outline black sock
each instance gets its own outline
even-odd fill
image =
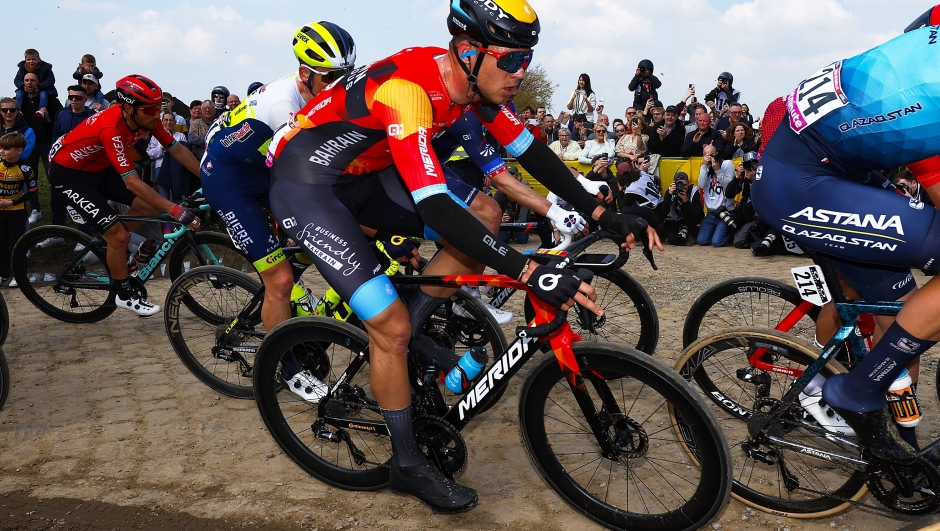
[[[412,327],[412,337],[417,337],[420,333],[427,320],[434,311],[448,299],[431,296],[418,289],[416,295],[412,297],[409,303],[409,316]]]
[[[122,299],[127,300],[135,295],[135,291],[133,287],[128,278],[121,280],[115,280],[118,284],[118,294]]]
[[[393,450],[392,462],[400,467],[407,467],[420,464],[427,459],[416,444],[413,426],[413,415],[411,406],[397,410],[381,409],[390,432]]]

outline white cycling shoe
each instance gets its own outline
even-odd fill
[[[325,383],[314,376],[310,371],[305,370],[299,372],[286,381],[289,390],[302,399],[313,404],[318,404],[320,400],[327,396],[329,388]]]
[[[497,323],[501,325],[509,323],[513,317],[513,313],[509,311],[505,311],[494,307],[487,302],[481,300],[482,303],[495,319]],[[457,303],[453,303],[453,313],[460,317],[472,319],[474,317]]]
[[[804,410],[810,414],[817,422],[821,426],[830,432],[850,436],[856,436],[856,433],[839,414],[826,404],[822,399],[822,394],[808,395],[802,392],[799,395],[800,403]]]
[[[161,306],[153,304],[137,296],[132,296],[126,300],[121,298],[119,294],[115,296],[115,303],[117,307],[129,310],[142,317],[151,316],[161,311]]]

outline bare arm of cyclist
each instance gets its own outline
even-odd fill
[[[178,143],[177,143],[166,150],[171,155],[179,162],[191,173],[198,176],[200,173],[199,162],[189,149]]]

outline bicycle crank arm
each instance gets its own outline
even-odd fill
[[[868,466],[868,462],[860,458],[807,446],[792,442],[769,434],[766,439],[777,446],[792,450],[804,455],[815,457],[829,461],[841,461],[862,467]]]
[[[323,416],[322,419],[328,424],[342,430],[347,430],[362,431],[382,435],[390,435],[387,425],[384,421],[377,421],[358,418]]]

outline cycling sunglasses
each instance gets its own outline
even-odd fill
[[[321,80],[325,83],[330,83],[344,76],[352,70],[352,68],[338,69],[334,70],[322,71],[316,69],[310,68],[311,72],[321,75]]]
[[[501,52],[493,51],[479,46],[478,51],[494,57],[497,61],[497,67],[505,71],[513,74],[517,72],[521,69],[526,70],[531,62],[533,57],[533,51],[523,52],[524,51]]]
[[[143,114],[150,116],[155,116],[159,113],[160,105],[156,104],[157,105],[139,106],[136,108]]]

